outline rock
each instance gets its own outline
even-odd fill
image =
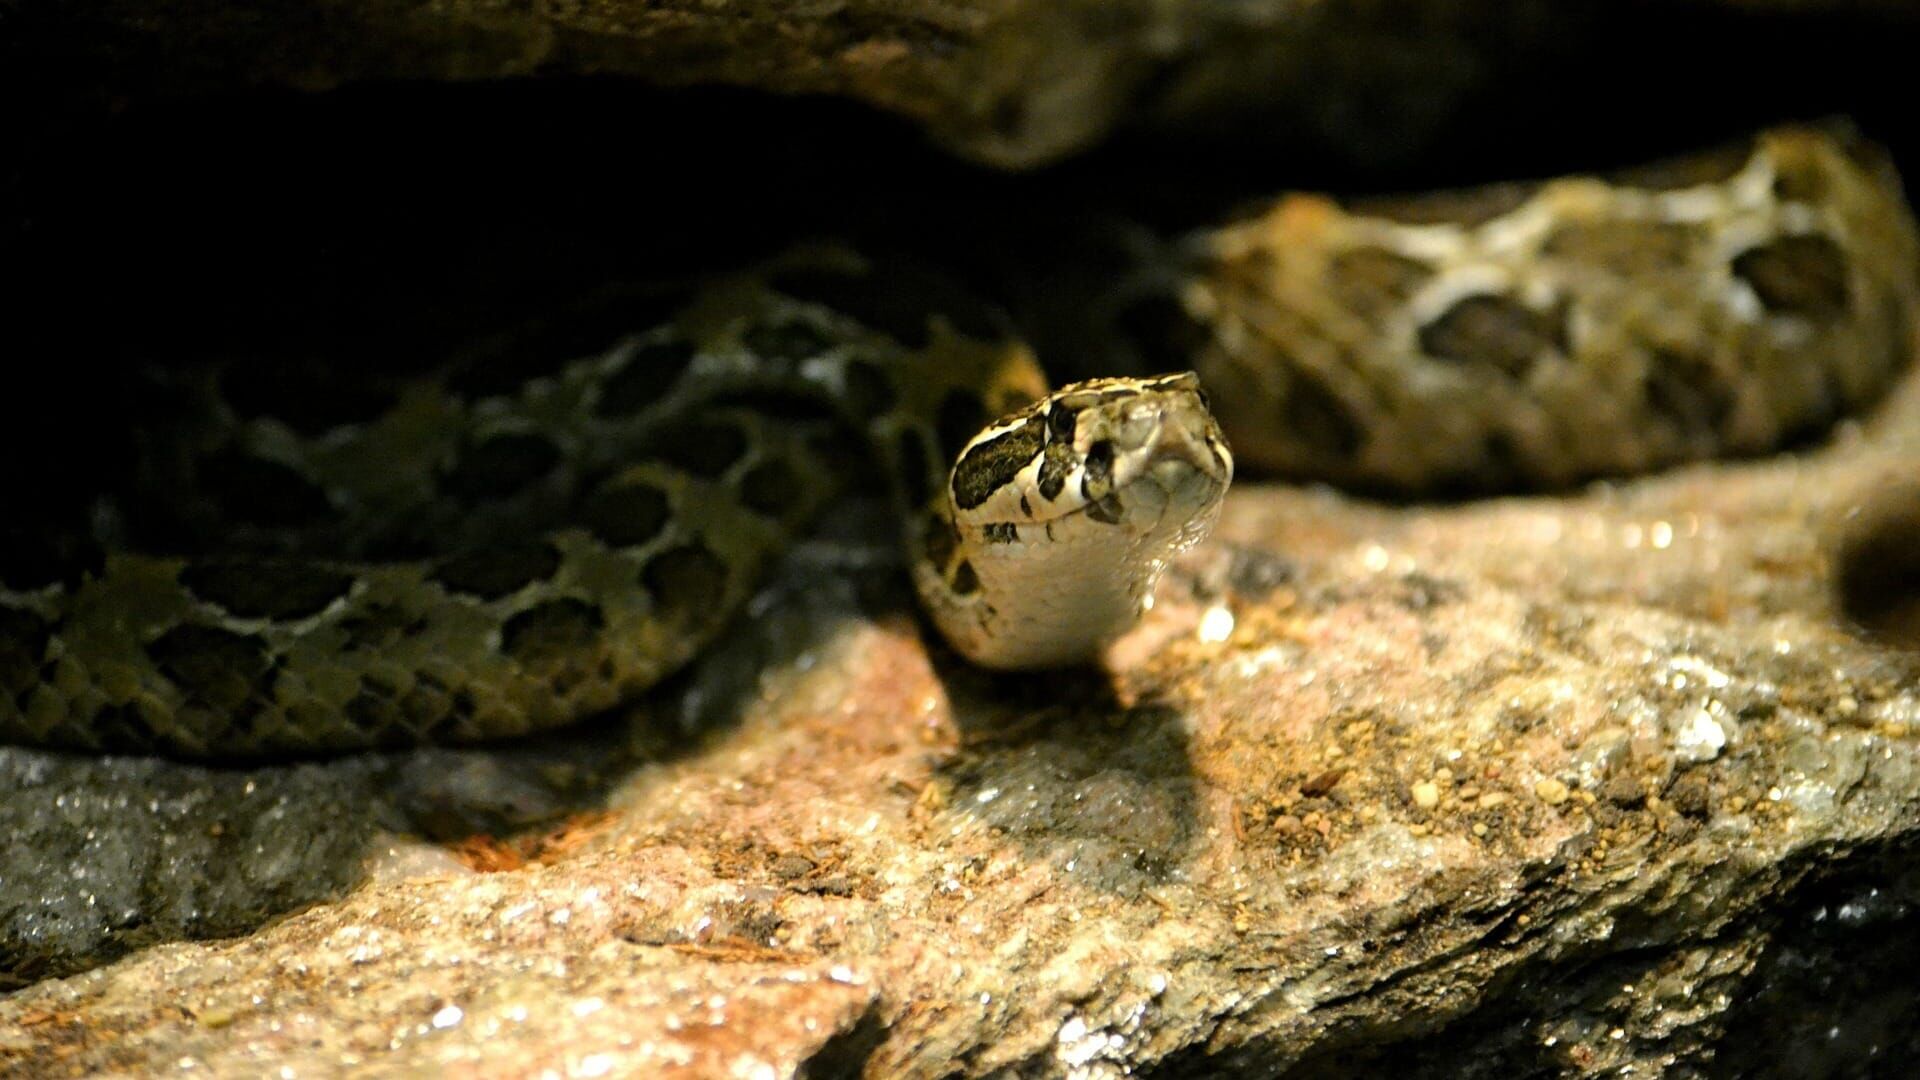
[[[1292,0],[1246,0],[1231,4],[1033,0],[846,0],[842,2],[661,4],[630,0],[584,0],[522,5],[466,0],[430,4],[343,0],[310,7],[294,17],[268,0],[188,0],[159,7],[127,0],[27,4],[9,20],[12,48],[0,60],[39,94],[76,92],[111,101],[265,87],[317,90],[358,83],[626,77],[670,87],[721,85],[844,97],[911,119],[945,145],[977,160],[1005,166],[1034,166],[1089,147],[1124,122],[1172,128],[1258,116],[1277,153],[1337,152],[1361,163],[1406,162],[1437,146],[1463,113],[1488,101],[1490,88],[1517,77],[1534,91],[1499,95],[1508,124],[1499,141],[1567,105],[1569,63],[1613,75],[1626,55],[1659,64],[1673,81],[1703,68],[1701,86],[1721,86],[1706,70],[1719,55],[1737,56],[1742,72],[1766,68],[1781,36],[1775,28],[1721,20],[1697,33],[1694,22],[1741,8],[1775,17],[1860,8],[1890,19],[1911,15],[1897,0],[1842,5],[1829,0],[1722,0],[1660,13],[1661,33],[1648,33],[1650,14],[1592,0],[1484,0],[1297,3]],[[1853,51],[1852,37],[1822,49],[1798,25],[1788,38],[1808,55]],[[1609,116],[1619,114],[1620,79],[1608,77]],[[1688,96],[1676,89],[1664,107],[1684,106]],[[1873,64],[1840,64],[1841,74]]]
[[[236,774],[139,759],[85,759],[0,747],[0,834],[7,837],[4,868],[0,870],[0,988],[117,956],[144,944],[186,937],[211,937],[250,931],[268,915],[342,892],[359,879],[359,862],[374,830],[366,762],[301,766]]]
[[[356,803],[408,765],[367,759],[250,775],[8,752],[7,767],[34,785],[33,856],[9,855],[9,909],[76,902],[57,866],[111,877],[94,889],[162,937],[243,931],[230,915],[206,925],[166,914],[197,905],[195,871],[222,880],[218,911],[310,905],[232,940],[159,944],[70,977],[39,980],[0,1002],[0,1070],[39,1076],[192,1068],[218,1074],[351,1071],[704,1075],[1572,1075],[1865,1074],[1919,1051],[1920,1007],[1905,976],[1920,957],[1920,658],[1901,628],[1871,629],[1897,591],[1920,592],[1916,549],[1860,530],[1903,529],[1920,507],[1920,383],[1872,424],[1800,457],[1694,468],[1574,494],[1425,509],[1386,508],[1318,490],[1247,484],[1233,492],[1218,540],[1181,567],[1146,626],[1114,648],[1112,675],[989,678],[928,647],[896,592],[862,587],[898,570],[816,546],[799,551],[761,609],[770,613],[683,684],[643,702],[628,725],[560,737],[531,776],[565,773],[568,755],[611,762],[604,804],[505,841],[473,836],[455,847],[467,868],[398,855]],[[478,822],[567,809],[518,794],[506,815],[484,798],[514,748],[463,774]],[[341,851],[356,849],[387,869],[348,891]],[[302,835],[241,816],[264,796]],[[1863,629],[1845,581],[1878,581]],[[66,967],[114,955],[69,935]],[[244,827],[247,844],[207,840],[210,821]],[[145,808],[161,789],[204,808]]]

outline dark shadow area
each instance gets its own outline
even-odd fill
[[[1365,1075],[1526,1078],[1583,1075],[1655,1061],[1683,1076],[1876,1078],[1905,1075],[1920,1027],[1920,1009],[1905,975],[1920,958],[1920,921],[1915,918],[1914,846],[1909,843],[1849,858],[1789,891],[1759,917],[1746,919],[1690,949],[1650,943],[1649,926],[1616,952],[1581,960],[1567,957],[1525,965],[1492,987],[1475,1010],[1434,1030],[1409,1014],[1398,1037],[1382,1016],[1364,1022],[1365,1040],[1343,1038],[1336,1029],[1320,1041],[1325,1049],[1303,1062],[1265,1056],[1257,1043],[1221,1055],[1193,1049],[1173,1055],[1150,1074],[1156,1079],[1221,1076],[1283,1076],[1300,1080]],[[1431,994],[1387,985],[1376,989],[1383,1003],[1403,998],[1409,1006]]]
[[[1480,9],[1514,16],[1512,23],[1462,33],[1446,5],[1430,5],[1430,25],[1384,4],[1370,9],[1392,26],[1328,10],[1324,71],[1266,107],[1218,111],[1196,117],[1180,111],[1177,72],[1156,83],[1131,134],[1084,158],[1084,165],[1132,154],[1157,161],[1161,182],[1178,174],[1187,182],[1143,184],[1135,212],[1141,219],[1186,227],[1202,226],[1225,205],[1264,198],[1281,188],[1359,193],[1408,192],[1617,168],[1722,143],[1769,124],[1848,114],[1874,139],[1891,144],[1912,189],[1917,135],[1906,73],[1920,18],[1829,5],[1820,13],[1714,3],[1632,0],[1626,3],[1486,4]],[[1435,80],[1404,77],[1420,63],[1444,71],[1449,47],[1460,72],[1457,98]],[[1402,47],[1397,53],[1372,41],[1343,42],[1331,34],[1343,16]],[[1197,64],[1233,58],[1230,48]]]
[[[1705,5],[1624,5],[1569,16],[1586,29],[1551,48],[1500,59],[1483,88],[1423,140],[1403,139],[1389,156],[1360,162],[1338,152],[1338,128],[1316,136],[1293,107],[1153,124],[1164,108],[1144,101],[1141,124],[1094,151],[1020,177],[961,163],[933,149],[904,122],[843,102],[714,89],[662,91],[616,80],[564,79],[466,84],[366,84],[317,95],[274,91],[196,99],[127,101],[28,115],[1,198],[11,262],[32,301],[20,306],[73,368],[125,353],[177,360],[232,353],[325,357],[329,364],[377,369],[418,359],[624,276],[728,267],[794,237],[831,234],[911,248],[1004,293],[1011,274],[1085,262],[1085,246],[1124,222],[1175,235],[1288,189],[1388,193],[1615,168],[1726,141],[1767,123],[1848,114],[1914,174],[1915,143],[1905,66],[1920,25],[1856,16],[1732,15]]]
[[[1395,142],[1392,153],[1355,161],[1289,108],[1151,123],[1164,109],[1145,102],[1140,126],[1092,152],[1022,177],[1000,174],[941,155],[904,123],[846,103],[722,90],[659,91],[614,80],[573,79],[452,85],[368,84],[317,95],[281,91],[30,111],[0,189],[0,266],[15,283],[16,312],[0,344],[32,363],[43,390],[2,436],[19,483],[60,487],[48,465],[119,461],[115,425],[97,422],[103,372],[128,364],[242,356],[345,373],[415,367],[614,280],[731,266],[797,237],[834,235],[910,249],[964,275],[991,296],[1030,309],[1019,293],[1047,293],[1045,308],[1076,312],[1126,264],[1129,237],[1178,235],[1284,190],[1401,191],[1613,168],[1723,141],[1765,123],[1848,114],[1915,173],[1905,59],[1920,31],[1868,17],[1733,16],[1701,6],[1613,6],[1552,50],[1504,58],[1488,84],[1423,137]],[[1070,374],[1100,368],[1071,320],[1029,326],[1042,355]]]
[[[1142,889],[1178,877],[1198,838],[1199,779],[1194,775],[1182,708],[1175,701],[1120,701],[1108,674],[1093,669],[1033,674],[990,674],[973,669],[942,649],[939,673],[961,734],[961,750],[939,771],[949,814],[964,815],[1019,846],[1029,859],[1047,862],[1062,878],[1095,891],[1133,897]]]
[[[1783,913],[1749,981],[1742,1001],[1731,1010],[1719,1052],[1706,1075],[1718,1078],[1761,1076],[1890,1078],[1908,1075],[1920,1047],[1920,1001],[1913,991],[1913,974],[1920,962],[1920,850],[1911,845],[1857,861],[1833,877],[1802,889]]]
[[[798,1080],[856,1080],[864,1075],[868,1063],[885,1035],[885,1027],[878,1008],[874,1007],[862,1013],[854,1024],[830,1037],[811,1055],[800,1063],[795,1074]]]
[[[130,106],[119,116],[78,118],[30,143],[6,257],[24,291],[8,352],[45,358],[40,402],[25,427],[10,426],[6,447],[38,445],[31,472],[120,460],[116,426],[95,420],[110,374],[136,365],[235,360],[291,370],[318,368],[340,382],[374,372],[423,369],[613,282],[733,266],[797,237],[830,231],[838,210],[883,202],[887,190],[917,191],[936,160],[900,127],[830,102],[787,102],[730,92],[661,93],[613,83],[359,87],[324,96],[283,93]],[[906,149],[865,155],[874,164],[848,168],[870,144]]]

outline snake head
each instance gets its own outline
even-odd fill
[[[1179,373],[1140,379],[1100,379],[1070,385],[984,430],[963,451],[952,475],[954,545],[945,589],[922,590],[951,642],[974,661],[991,667],[1032,668],[1082,662],[1133,624],[1168,561],[1211,531],[1233,471],[1233,460],[1194,373]]]
[[[1232,458],[1195,374],[1184,372],[1142,380],[1124,380],[1118,388],[1109,381],[1071,386],[1048,402],[1048,429],[1061,448],[1058,458],[1072,465],[1056,505],[1068,512],[1082,511],[1098,523],[1119,524],[1131,515],[1142,519],[1151,511],[1153,519],[1215,502],[1232,478]]]
[[[1152,528],[1163,511],[1202,507],[1217,500],[1232,478],[1232,458],[1195,374],[1186,372],[1139,379],[1099,379],[1068,385],[1025,410],[986,429],[967,446],[954,470],[952,485],[960,524],[1044,524],[1082,513],[1097,524]]]

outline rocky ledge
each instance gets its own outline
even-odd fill
[[[1586,0],[1242,0],[1231,3],[1170,3],[1151,0],[771,0],[765,2],[578,0],[516,5],[492,0],[330,0],[291,11],[271,0],[82,0],[60,3],[26,1],[0,11],[0,86],[17,79],[33,121],[62,99],[119,104],[131,98],[272,88],[312,91],[373,82],[620,78],[673,87],[720,85],[849,99],[906,118],[945,146],[978,161],[1019,168],[1058,160],[1125,126],[1206,126],[1277,141],[1276,154],[1399,163],[1443,149],[1464,114],[1495,113],[1511,124],[1485,147],[1554,137],[1568,110],[1610,123],[1650,93],[1636,126],[1695,108],[1689,86],[1721,97],[1729,80],[1757,104],[1778,92],[1753,73],[1819,56],[1842,82],[1905,57],[1905,43],[1886,47],[1888,32],[1914,23],[1904,0],[1696,0],[1658,5]],[[1807,96],[1820,79],[1781,80],[1794,94],[1776,112],[1835,107]],[[1623,67],[1664,72],[1650,91],[1617,76]],[[1587,78],[1606,84],[1584,105],[1576,88]],[[1577,118],[1566,129],[1591,137]]]
[[[1579,493],[1425,509],[1381,507],[1320,490],[1244,484],[1232,496],[1219,538],[1178,571],[1146,625],[1114,649],[1109,674],[992,679],[929,649],[902,597],[884,542],[831,536],[797,551],[753,623],[693,674],[616,721],[530,746],[231,771],[4,751],[10,850],[0,901],[0,958],[23,988],[0,1001],[0,1071],[40,1077],[114,1072],[648,1076],[1323,1075],[1390,1069],[1405,1076],[1875,1074],[1919,1050],[1920,1010],[1908,978],[1920,955],[1920,553],[1920,385],[1867,424],[1806,455],[1698,468]]]

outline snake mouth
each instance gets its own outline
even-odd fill
[[[1178,401],[1158,409],[1152,438],[1145,445],[1124,455],[1114,466],[1111,479],[1111,490],[1119,493],[1152,483],[1172,496],[1202,480],[1204,489],[1223,488],[1231,482],[1234,464],[1217,424],[1198,396]]]

